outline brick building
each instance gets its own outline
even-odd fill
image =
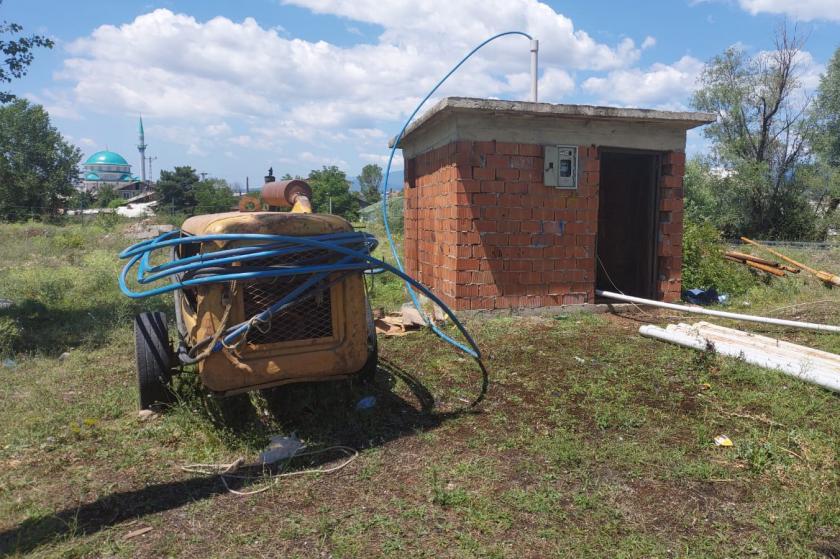
[[[481,310],[531,308],[594,303],[596,289],[620,289],[623,293],[669,301],[680,297],[683,190],[686,130],[714,121],[711,114],[457,98],[445,98],[411,125],[399,143],[405,158],[405,228],[404,251],[406,271],[424,283],[456,310]]]

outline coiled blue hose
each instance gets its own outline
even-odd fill
[[[430,290],[406,274],[391,233],[387,212],[389,190],[387,181],[397,147],[408,126],[426,102],[454,72],[481,48],[500,37],[517,34],[531,39],[531,35],[518,31],[509,31],[490,37],[469,52],[430,90],[407,119],[394,141],[384,175],[382,211],[386,236],[397,267],[374,257],[370,253],[379,243],[372,235],[362,232],[349,232],[301,237],[260,234],[221,234],[197,236],[183,235],[181,231],[173,231],[133,245],[121,252],[119,258],[128,260],[119,277],[120,288],[127,297],[143,298],[199,285],[284,276],[307,276],[306,280],[290,291],[264,311],[244,322],[228,327],[211,351],[218,351],[243,339],[254,323],[267,323],[272,316],[318,288],[323,289],[329,274],[360,272],[377,273],[386,270],[403,279],[413,303],[427,324],[440,338],[476,359],[486,376],[478,347],[466,329],[451,310]],[[166,250],[174,254],[173,247],[208,242],[246,242],[254,244],[181,258],[172,256],[170,260],[157,266],[150,265],[154,251]],[[326,250],[341,256],[337,261],[325,264],[300,262],[293,266],[246,266],[249,261],[302,253],[314,249]],[[466,345],[457,341],[438,328],[424,313],[414,289],[421,292],[441,308],[466,340]],[[142,286],[169,279],[171,283],[139,291],[130,290],[127,283],[128,273],[137,266],[136,280]]]
[[[261,313],[227,329],[212,350],[217,352],[226,345],[234,344],[244,336],[255,322],[268,322],[273,316],[325,282],[330,274],[384,270],[395,274],[438,304],[452,321],[469,345],[465,350],[471,357],[480,358],[480,352],[472,337],[450,309],[430,290],[400,270],[369,254],[379,243],[374,236],[363,232],[350,232],[302,237],[261,234],[220,234],[197,236],[181,236],[181,231],[172,231],[155,238],[132,245],[120,253],[119,258],[128,260],[119,277],[120,288],[127,297],[142,298],[200,285],[286,276],[306,276],[307,279]],[[151,265],[154,252],[162,250],[171,255],[173,247],[210,242],[246,242],[254,244],[181,258],[172,257],[164,263],[155,266]],[[340,256],[335,262],[307,264],[305,260],[289,266],[260,266],[251,268],[246,265],[249,261],[304,253],[313,249],[322,249]],[[127,280],[129,273],[136,267],[136,281],[142,286],[168,279],[173,281],[157,287],[136,291],[129,288]]]

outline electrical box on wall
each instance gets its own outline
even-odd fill
[[[555,146],[545,146],[544,151],[544,185],[560,188],[576,189],[578,183],[577,179],[578,175],[578,150],[577,146],[569,146],[559,145]]]

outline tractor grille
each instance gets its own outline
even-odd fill
[[[249,343],[259,345],[283,342],[333,337],[331,295],[329,287],[314,295],[305,298],[273,316],[270,323],[263,325],[257,324],[249,332],[247,338]],[[286,276],[250,282],[243,285],[244,317],[251,317],[265,310],[308,279],[308,275]],[[337,260],[336,254],[321,250],[313,250],[287,256],[249,261],[248,266],[286,266],[304,264],[324,264]]]

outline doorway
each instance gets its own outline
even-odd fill
[[[623,150],[602,149],[600,155],[600,176],[599,197],[596,278],[597,289],[622,292],[629,295],[655,299],[657,218],[658,198],[658,180],[660,157],[657,153]]]

